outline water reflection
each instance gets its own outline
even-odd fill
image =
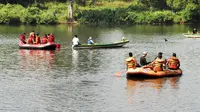
[[[72,49],[72,63],[75,69],[81,68],[87,66],[91,69],[91,68],[95,68],[97,64],[98,66],[99,64],[99,59],[101,59],[97,57],[98,52],[97,54],[96,50],[85,49],[83,50],[76,50]]]
[[[71,25],[66,26],[68,27],[68,33],[72,33],[74,28],[74,27],[75,26]]]
[[[79,54],[77,50],[72,49],[72,63],[74,66],[74,68],[77,68],[78,64],[78,56]]]
[[[20,48],[19,53],[20,59],[19,57],[20,63],[19,61],[20,65],[20,69],[27,69],[25,70],[30,69],[43,69],[52,68],[54,62],[55,56],[55,52],[57,51],[47,50],[31,50],[21,49]]]
[[[174,89],[178,89],[179,88],[178,86],[180,77],[173,77],[169,78],[165,78],[151,79],[127,79],[127,90],[129,95],[130,95],[134,94],[137,90],[143,88],[147,88],[149,87],[154,89],[159,92],[162,88],[169,85],[170,86]]]

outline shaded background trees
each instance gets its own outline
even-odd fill
[[[0,23],[23,23],[28,24],[32,23],[41,24],[62,23],[72,19],[80,23],[97,24],[116,24],[114,23],[123,24],[138,24],[144,23],[148,24],[163,23],[168,23],[191,22],[200,22],[200,0],[0,0]],[[73,10],[73,14],[69,14],[69,10],[68,6],[72,3],[71,6]],[[74,16],[71,19],[70,15]]]

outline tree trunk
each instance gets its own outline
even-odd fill
[[[70,0],[68,7],[68,22],[73,22],[73,11],[72,2]]]
[[[86,1],[84,0],[80,0],[82,1],[82,5],[85,6],[86,5]]]
[[[93,1],[89,4],[91,5],[95,5],[96,4],[96,0],[91,0]]]

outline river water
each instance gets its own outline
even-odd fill
[[[200,98],[200,82],[199,84],[200,76],[199,62],[200,48],[200,39],[186,38],[181,34],[198,26],[189,25],[170,25],[158,26],[142,25],[115,27],[111,27],[77,26],[58,25],[54,26],[28,26],[24,25],[20,26],[13,26],[1,25],[0,28],[0,99],[0,111],[3,112],[199,112]],[[125,69],[125,60],[128,56],[128,52],[132,52],[137,59],[141,56],[143,51],[148,51],[147,60],[152,61],[156,56],[158,52],[163,52],[164,58],[168,58],[175,52],[180,60],[183,73],[182,77],[162,78],[157,79],[131,80],[126,78]],[[27,32],[27,33],[32,31],[39,32],[41,36],[47,33],[54,33],[55,37],[57,43],[61,44],[61,48],[54,51],[36,50],[20,50],[18,47],[18,38],[20,33]],[[123,37],[131,41],[122,48],[100,49],[93,49],[75,50],[71,49],[71,40],[76,33],[82,43],[87,42],[88,37],[91,36],[95,42],[114,42],[119,40]],[[117,72],[122,72],[121,77],[114,77]],[[165,37],[168,41],[164,41]]]

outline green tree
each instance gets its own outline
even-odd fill
[[[171,9],[175,11],[179,11],[185,8],[189,0],[166,0],[166,2],[167,6],[171,8]]]
[[[159,9],[165,9],[166,7],[166,2],[165,1],[167,0],[139,0],[138,2],[142,3],[148,7],[151,7]]]

